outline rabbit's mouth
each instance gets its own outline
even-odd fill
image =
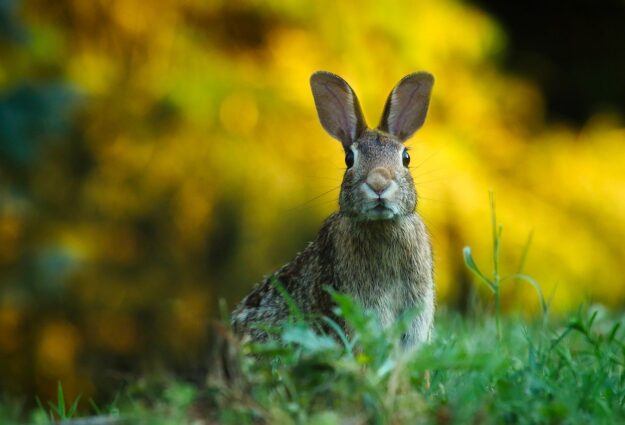
[[[371,208],[367,209],[365,213],[367,220],[386,220],[394,218],[396,214],[395,210],[385,202],[381,200],[374,204]]]

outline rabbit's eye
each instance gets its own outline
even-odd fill
[[[348,168],[351,168],[354,164],[354,154],[352,150],[351,149],[346,152],[345,161],[346,164]]]
[[[404,148],[402,156],[402,160],[404,167],[408,167],[408,166],[410,162],[410,156],[406,148],[405,150]]]

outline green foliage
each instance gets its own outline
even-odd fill
[[[534,288],[539,299],[543,317],[547,315],[548,306],[544,298],[541,287],[536,280],[522,272],[527,256],[532,237],[531,232],[528,238],[523,251],[517,273],[503,277],[500,276],[500,249],[503,230],[503,226],[497,224],[494,193],[490,192],[490,198],[493,250],[492,254],[493,268],[492,276],[486,276],[479,268],[473,258],[471,248],[468,246],[464,247],[463,254],[466,265],[473,274],[493,292],[495,303],[495,318],[498,338],[501,339],[501,327],[500,323],[501,309],[501,288],[503,283],[507,281],[523,281],[530,284]]]
[[[60,380],[57,385],[57,399],[55,403],[48,401],[49,408],[47,411],[41,402],[37,397],[37,403],[40,411],[34,416],[37,420],[37,422],[41,422],[45,416],[49,416],[49,423],[55,423],[57,419],[62,420],[67,420],[73,418],[76,414],[81,395],[77,396],[68,408],[66,404],[64,391]]]
[[[353,327],[353,334],[340,336],[322,334],[306,321],[294,320],[286,324],[275,340],[243,346],[249,355],[243,359],[241,380],[199,387],[167,378],[159,385],[137,385],[117,400],[119,411],[109,412],[103,409],[99,417],[138,423],[183,424],[207,417],[225,424],[280,423],[292,424],[391,423],[395,424],[436,423],[508,423],[519,424],[552,423],[582,424],[591,423],[618,423],[625,420],[625,335],[622,329],[623,316],[615,316],[599,305],[581,309],[571,317],[547,323],[541,320],[529,322],[510,316],[501,316],[501,327],[507,331],[497,338],[495,321],[487,316],[467,319],[445,310],[438,313],[436,332],[431,342],[413,351],[401,348],[401,337],[410,316],[388,329],[383,329],[377,317],[354,303],[349,297],[333,293],[339,315]],[[37,412],[31,418],[34,423],[46,423],[51,417],[68,418],[74,416],[76,401],[66,411],[62,388],[59,384],[58,400],[43,417]],[[15,415],[3,405],[2,415]]]
[[[402,350],[399,341],[404,328],[402,322],[387,330],[382,329],[376,317],[343,295],[333,294],[341,315],[354,329],[348,346],[326,335],[320,335],[303,322],[287,324],[277,341],[254,345],[251,351],[256,356],[245,363],[246,375],[253,389],[240,400],[224,398],[220,407],[220,420],[226,423],[253,423],[261,418],[268,423],[312,423],[322,417],[330,423],[344,423],[349,420],[359,423],[479,423],[613,423],[625,419],[625,380],[622,375],[625,362],[625,337],[621,331],[621,317],[612,316],[599,306],[581,310],[570,319],[546,325],[543,321],[528,322],[512,317],[500,317],[501,326],[507,331],[497,338],[493,335],[497,325],[492,319],[465,319],[444,310],[438,317],[436,334],[432,342],[417,350]],[[426,373],[431,375],[431,385],[426,384]]]

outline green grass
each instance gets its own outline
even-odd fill
[[[111,414],[105,408],[99,417],[122,418],[128,423],[173,424],[197,423],[198,418],[209,418],[225,424],[284,423],[340,424],[345,423],[459,423],[517,423],[521,424],[552,423],[556,424],[621,423],[625,422],[625,336],[620,325],[623,319],[598,306],[583,309],[566,319],[529,322],[520,318],[505,316],[501,317],[502,336],[498,339],[495,319],[489,316],[468,318],[443,310],[438,313],[435,337],[430,343],[416,351],[406,352],[399,347],[399,339],[404,325],[400,323],[392,329],[383,330],[375,317],[354,305],[349,298],[336,295],[345,318],[355,329],[353,339],[343,339],[319,334],[305,322],[297,321],[288,324],[274,342],[244,346],[242,350],[251,356],[226,356],[230,372],[240,366],[239,373],[231,373],[229,378],[199,387],[174,380],[163,379],[156,385],[139,384],[119,398],[115,412]],[[49,423],[51,417],[71,416],[57,401],[48,409],[41,408],[29,415],[29,423]],[[16,410],[5,403],[0,409],[1,423],[18,423]],[[427,385],[427,372],[431,382]]]
[[[418,349],[404,350],[400,343],[401,336],[416,312],[410,311],[390,329],[383,329],[377,317],[359,307],[347,296],[330,292],[337,305],[337,312],[354,331],[348,338],[332,320],[322,318],[333,332],[327,336],[306,320],[291,301],[292,319],[276,332],[273,341],[239,346],[225,335],[206,384],[199,386],[170,379],[147,378],[139,381],[120,396],[112,406],[102,409],[91,402],[94,418],[85,418],[83,424],[108,423],[184,424],[222,423],[227,424],[519,424],[554,424],[625,423],[625,332],[622,327],[624,317],[599,306],[582,307],[569,317],[551,318],[539,284],[522,272],[530,238],[522,254],[518,272],[502,277],[499,270],[499,250],[502,232],[494,213],[494,201],[492,197],[493,273],[489,275],[483,272],[473,259],[470,248],[464,250],[466,265],[494,294],[495,314],[491,315],[479,308],[467,317],[439,308],[433,340]],[[531,320],[501,314],[499,301],[504,284],[524,282],[534,285],[542,310],[542,317]],[[42,424],[75,416],[78,400],[66,401],[60,383],[56,400],[27,415],[30,423]],[[0,403],[0,423],[19,423],[24,414],[14,403]]]
[[[524,282],[529,284],[535,289],[541,308],[541,312],[544,319],[548,313],[548,305],[545,300],[541,286],[530,276],[523,273],[524,266],[532,239],[532,233],[530,233],[524,248],[519,263],[518,272],[502,277],[500,271],[500,250],[503,231],[503,226],[497,223],[496,213],[495,198],[493,192],[490,192],[491,219],[492,239],[493,243],[492,260],[492,275],[489,276],[480,270],[472,256],[472,251],[470,247],[464,247],[463,251],[463,255],[467,268],[477,277],[478,281],[484,284],[492,292],[494,297],[496,329],[498,338],[501,339],[502,332],[500,320],[501,312],[501,295],[503,284],[508,282],[512,283],[519,282]]]
[[[623,373],[625,350],[618,320],[599,308],[582,311],[563,322],[544,325],[542,321],[531,323],[508,317],[502,319],[502,326],[506,331],[498,339],[495,321],[491,318],[467,320],[447,311],[439,314],[436,335],[432,343],[415,352],[404,352],[397,346],[402,327],[383,332],[376,319],[344,300],[350,312],[346,319],[355,327],[355,348],[345,347],[334,339],[317,335],[304,324],[293,324],[285,329],[278,342],[247,347],[260,360],[245,362],[245,378],[236,391],[222,387],[219,418],[225,423],[253,423],[258,417],[269,423],[346,423],[348,419],[360,423],[612,423],[625,420],[625,379]],[[426,382],[426,371],[430,373],[430,386]]]
[[[57,389],[57,399],[55,403],[48,401],[48,409],[46,409],[38,398],[36,399],[39,409],[38,414],[41,415],[41,412],[48,412],[49,422],[53,422],[57,418],[60,420],[67,420],[73,418],[76,414],[78,406],[81,396],[76,397],[68,408],[65,400],[65,396],[61,382],[58,382]]]

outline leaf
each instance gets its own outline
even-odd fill
[[[281,357],[286,356],[292,352],[287,346],[282,345],[275,341],[259,343],[249,343],[247,347],[250,354],[267,357]]]
[[[74,416],[77,410],[78,404],[82,395],[83,394],[79,394],[70,407],[70,408],[67,413],[67,417],[70,418]]]
[[[343,344],[345,348],[347,354],[351,357],[353,356],[352,349],[352,344],[350,344],[349,340],[343,329],[339,326],[337,322],[326,316],[323,316],[322,319],[336,334],[339,338]]]
[[[53,410],[56,408],[49,402],[48,402],[52,409],[48,410],[47,411],[43,405],[43,404],[38,396],[35,397],[36,403],[41,412],[43,412],[43,416],[49,417],[51,423],[54,423],[55,419],[54,418]]]
[[[273,287],[278,291],[285,301],[289,310],[290,315],[298,321],[304,321],[304,316],[301,310],[295,301],[275,275],[270,277],[270,282]]]
[[[613,325],[608,337],[608,342],[612,342],[614,339],[616,335],[616,334],[620,328],[621,324],[620,322],[617,322]]]
[[[286,343],[294,343],[300,346],[312,355],[322,351],[333,350],[337,348],[337,344],[334,339],[326,336],[321,336],[315,333],[311,328],[303,326],[294,326],[286,329],[282,335],[282,341]]]
[[[93,399],[94,398],[89,398],[89,404],[97,416],[101,416],[103,414],[101,410]]]
[[[58,408],[57,412],[61,418],[65,418],[65,404],[63,391],[61,382],[59,380],[58,383],[57,390],[58,404]]]
[[[527,239],[524,245],[522,253],[520,258],[519,265],[517,269],[517,274],[522,274],[525,266],[529,250],[530,247],[533,240],[533,230],[529,232]]]
[[[517,280],[524,281],[528,283],[534,287],[539,298],[540,303],[543,315],[548,311],[548,306],[544,298],[540,284],[534,279],[530,276],[520,273],[519,273],[508,276],[501,281],[508,280]]]
[[[494,284],[485,276],[481,272],[475,262],[472,256],[471,247],[467,246],[463,248],[463,255],[466,266],[491,289],[491,291],[495,292],[496,288]]]
[[[389,374],[394,368],[396,364],[395,360],[391,357],[388,357],[376,372],[378,378],[383,378]]]
[[[337,305],[336,314],[344,318],[352,328],[359,332],[366,332],[367,322],[368,320],[363,309],[356,305],[356,304],[352,298],[336,291],[331,288],[325,288],[326,290],[331,296],[333,300]]]

